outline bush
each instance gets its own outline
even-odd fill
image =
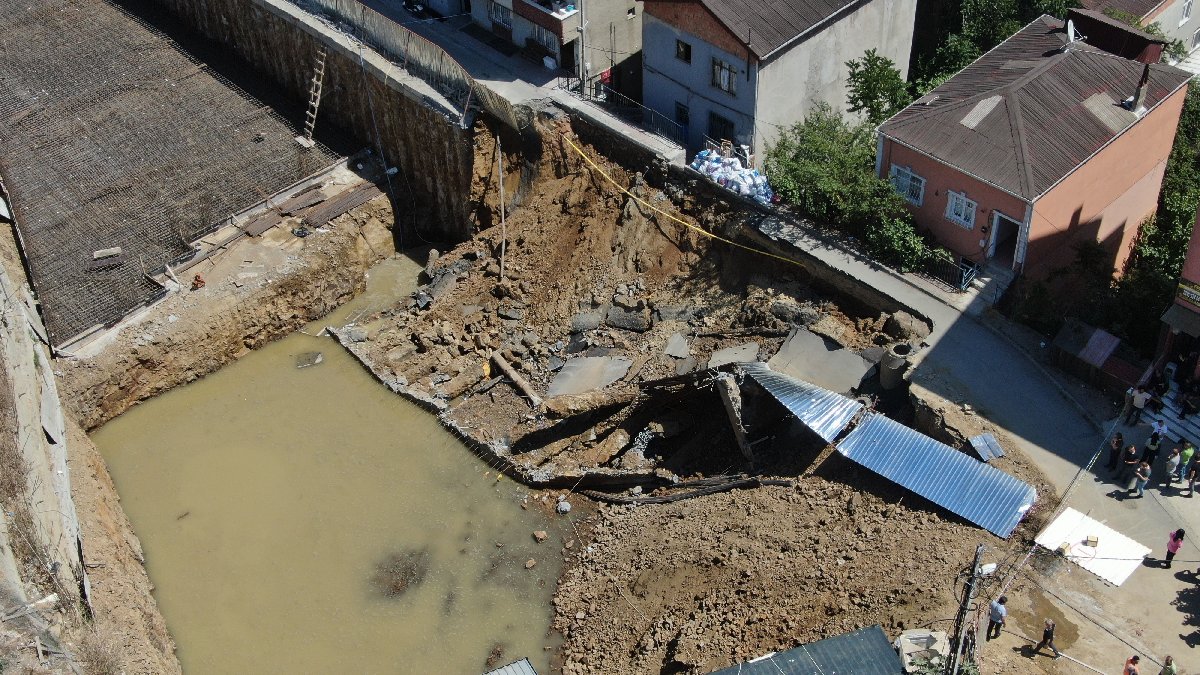
[[[882,217],[875,226],[869,229],[865,235],[865,242],[872,255],[904,272],[920,269],[929,257],[931,252],[929,247],[916,231],[910,218]]]

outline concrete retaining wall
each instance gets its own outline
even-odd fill
[[[460,104],[444,100],[434,89],[344,33],[283,0],[156,0],[201,35],[227,46],[286,91],[306,102],[318,50],[327,49],[324,93],[316,126],[332,121],[354,135],[365,147],[382,148],[390,163],[401,170],[391,181],[397,200],[397,220],[405,245],[417,242],[407,239],[406,231],[415,223],[424,238],[457,241],[470,238],[474,226],[469,205],[473,158],[470,119],[463,129]]]

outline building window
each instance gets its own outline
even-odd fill
[[[947,194],[947,205],[945,216],[948,220],[954,222],[967,229],[973,229],[977,203],[967,198],[965,194],[949,191]]]
[[[676,39],[676,58],[687,63],[691,64],[691,44]]]
[[[627,10],[627,19],[632,19],[636,17],[636,7],[632,7]]]
[[[907,167],[892,165],[890,169],[890,180],[896,191],[908,201],[917,206],[922,206],[925,186],[925,180]]]
[[[1182,7],[1182,17],[1179,25],[1181,25],[1189,21],[1192,11],[1193,4],[1193,0],[1184,0]]]
[[[679,124],[685,126],[689,124],[690,118],[689,107],[679,102],[675,102],[675,121]]]
[[[1200,47],[1200,29],[1197,29],[1193,34],[1191,40],[1191,48],[1194,49]]]
[[[491,1],[489,8],[489,15],[494,24],[498,24],[506,28],[512,29],[512,9]]]
[[[538,43],[546,48],[557,56],[559,45],[558,37],[551,31],[539,25],[535,25],[535,38]]]
[[[728,140],[734,140],[735,130],[733,122],[710,111],[709,118],[709,137],[715,141]]]
[[[713,57],[712,62],[712,86],[720,89],[732,95],[736,95],[736,70],[733,66]]]

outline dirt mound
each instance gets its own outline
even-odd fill
[[[555,601],[555,628],[565,635],[561,665],[564,673],[703,673],[764,654],[879,622],[891,632],[954,616],[957,573],[968,565],[978,542],[996,543],[988,534],[966,524],[947,522],[933,511],[915,510],[839,482],[815,477],[801,479],[795,488],[772,487],[715,495],[654,507],[603,507],[590,524],[594,540],[580,552],[566,551],[572,565],[563,575]]]

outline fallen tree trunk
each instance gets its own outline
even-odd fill
[[[583,490],[579,492],[595,500],[613,504],[662,504],[680,501],[696,497],[730,491],[736,489],[746,489],[764,486],[783,486],[790,487],[794,485],[793,481],[777,479],[763,479],[755,477],[749,477],[729,481],[716,485],[712,485],[687,492],[668,495],[640,497],[633,497],[609,494],[593,490]]]

